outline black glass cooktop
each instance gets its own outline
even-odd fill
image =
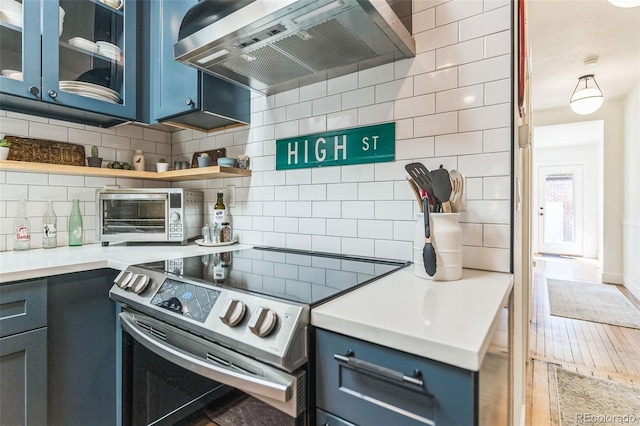
[[[290,301],[313,305],[323,302],[411,264],[405,261],[338,255],[327,253],[302,251],[269,247],[256,247],[251,249],[189,257],[136,265],[143,268],[158,270],[186,278],[247,291]]]

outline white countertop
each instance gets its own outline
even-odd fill
[[[192,242],[186,246],[167,244],[138,244],[134,245],[114,244],[104,247],[99,244],[92,244],[74,247],[60,247],[53,249],[35,249],[24,251],[10,251],[0,252],[0,283],[36,278],[107,267],[122,270],[133,264],[220,252],[251,248],[251,245],[236,244],[216,247],[202,247]]]
[[[311,311],[311,324],[317,327],[416,355],[478,372],[491,340],[513,285],[513,278],[511,274],[465,269],[461,281],[432,281],[415,277],[410,266],[315,308]]]

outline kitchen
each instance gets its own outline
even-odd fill
[[[119,185],[123,188],[174,186],[203,191],[208,216],[204,222],[211,222],[217,191],[222,189],[232,222],[234,235],[243,244],[281,247],[383,258],[412,259],[416,204],[405,179],[404,165],[416,160],[431,168],[459,169],[466,178],[466,211],[462,213],[464,267],[508,274],[511,270],[511,194],[512,100],[511,2],[444,3],[421,1],[414,3],[413,22],[417,56],[270,95],[251,93],[251,124],[211,132],[128,125],[104,128],[22,113],[0,111],[2,133],[99,147],[101,156],[108,161],[130,161],[136,149],[142,149],[150,172],[156,160],[189,161],[195,152],[225,148],[229,157],[245,154],[250,157],[251,176],[171,182],[127,178],[0,170],[2,227],[0,244],[3,276],[12,256],[11,228],[19,199],[25,197],[33,229],[31,258],[42,252],[41,215],[47,201],[52,199],[59,223],[58,246],[67,246],[66,222],[73,199],[79,199],[85,226],[85,248],[95,244],[95,190],[106,185]],[[396,125],[395,162],[280,171],[275,169],[275,140],[320,132],[390,122]],[[166,247],[153,249],[166,256]]]

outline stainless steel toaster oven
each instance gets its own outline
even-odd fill
[[[204,194],[200,191],[187,190],[180,188],[157,188],[123,189],[104,188],[96,190],[96,239],[107,245],[111,242],[179,242],[184,245],[187,241],[200,235],[204,216]]]

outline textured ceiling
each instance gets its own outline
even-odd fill
[[[532,111],[554,108],[567,105],[579,77],[586,74],[594,74],[597,81],[606,99],[622,99],[640,79],[640,7],[624,9],[613,6],[606,0],[528,0],[526,6],[530,64],[531,70],[531,101]],[[596,65],[584,66],[584,58],[596,54],[599,58]]]

